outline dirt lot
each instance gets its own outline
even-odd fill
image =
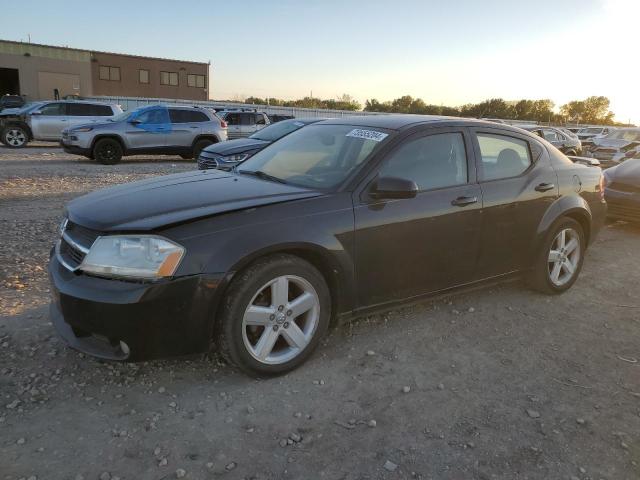
[[[532,293],[517,282],[372,316],[334,330],[307,365],[286,377],[264,381],[252,380],[223,364],[215,356],[139,364],[102,363],[70,350],[58,339],[48,319],[46,264],[65,202],[89,190],[154,175],[192,169],[194,164],[174,158],[133,158],[115,167],[100,166],[53,148],[29,148],[18,152],[0,149],[0,480],[33,479],[305,479],[639,479],[640,471],[640,228],[618,223],[607,226],[589,252],[582,275],[570,293],[552,298]]]

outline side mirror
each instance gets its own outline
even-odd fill
[[[418,186],[414,181],[402,178],[394,177],[379,177],[374,183],[370,192],[371,197],[379,199],[403,199],[416,197],[419,190]]]
[[[128,122],[133,125],[138,125],[142,123],[140,120],[137,119],[133,119]]]

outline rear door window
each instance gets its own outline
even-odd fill
[[[240,119],[240,124],[244,126],[248,126],[255,125],[256,123],[256,115],[252,113],[242,113]]]
[[[514,177],[518,176],[525,172],[532,164],[530,149],[528,142],[517,138],[504,135],[494,134],[478,133],[477,138],[480,149],[481,157],[481,167],[483,180],[491,180]]]

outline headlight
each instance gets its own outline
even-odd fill
[[[72,133],[81,132],[89,132],[93,130],[93,127],[92,127],[86,126],[88,127],[82,127],[76,128],[71,130]]]
[[[250,155],[245,153],[246,154],[239,154],[219,157],[219,160],[224,163],[238,163],[243,161],[247,159]]]
[[[146,235],[116,235],[98,237],[78,269],[85,272],[108,276],[153,279],[172,276],[176,270],[185,252],[184,247],[158,236]]]

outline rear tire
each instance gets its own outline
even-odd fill
[[[29,135],[27,129],[21,126],[17,125],[11,125],[4,128],[1,135],[2,142],[6,147],[11,148],[22,148],[26,146],[29,141]]]
[[[542,293],[549,294],[559,294],[568,290],[576,281],[582,268],[586,246],[583,228],[576,220],[568,217],[563,217],[554,224],[547,234],[539,250],[528,282],[532,288]]]
[[[220,317],[218,340],[220,350],[224,357],[252,376],[272,376],[287,373],[304,363],[317,347],[327,331],[331,314],[331,297],[326,281],[317,269],[303,259],[292,255],[278,254],[259,260],[238,274],[230,286],[225,298]]]
[[[98,140],[95,144],[92,153],[92,155],[99,164],[112,165],[119,163],[122,157],[123,153],[122,147],[117,140],[110,138],[104,138]]]
[[[214,142],[208,139],[203,139],[196,142],[193,147],[193,151],[192,158],[198,159],[201,151],[205,148],[214,143]]]

